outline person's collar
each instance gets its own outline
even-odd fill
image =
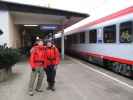
[[[45,47],[42,45],[37,45],[36,47],[41,48]]]

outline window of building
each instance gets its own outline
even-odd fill
[[[119,37],[120,43],[131,43],[132,41],[133,36],[132,38],[133,30],[133,25],[132,21],[128,21],[128,22],[121,23],[120,26],[120,36]]]
[[[89,43],[96,43],[97,41],[97,30],[95,29],[91,30],[89,32]]]
[[[115,43],[116,41],[116,25],[112,25],[110,26],[104,27],[103,32],[104,34],[103,35],[104,43]]]
[[[80,43],[85,43],[85,32],[80,32]]]

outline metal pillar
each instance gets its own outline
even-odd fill
[[[62,60],[64,60],[64,31],[63,29],[61,36],[61,52]]]

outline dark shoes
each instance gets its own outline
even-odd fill
[[[52,88],[49,86],[45,89],[50,90]]]
[[[29,95],[32,96],[34,96],[34,92],[33,91],[29,91]],[[38,92],[43,92],[43,90],[39,89],[34,89]]]
[[[38,92],[43,92],[43,90],[39,89],[34,89]]]
[[[50,88],[52,89],[50,90],[55,91],[55,87],[54,86]]]
[[[46,89],[48,90],[55,91],[55,87],[52,83],[52,85],[48,85],[48,87]]]
[[[33,96],[34,94],[31,90],[29,93],[30,96]]]

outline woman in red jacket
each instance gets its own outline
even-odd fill
[[[29,87],[29,93],[32,97],[33,95],[33,89],[36,78],[38,78],[37,84],[36,87],[36,91],[41,92],[42,92],[41,88],[40,90],[41,86],[44,76],[44,67],[46,67],[46,60],[45,45],[44,47],[43,42],[40,38],[40,40],[37,40],[37,45],[32,47],[31,52],[30,61],[31,69],[32,69],[30,82]]]
[[[45,70],[46,72],[48,85],[47,90],[50,90],[55,91],[55,87],[53,86],[55,86],[55,82],[56,70],[57,66],[60,62],[60,55],[58,49],[53,45],[51,41],[48,41],[47,44],[45,51],[46,50],[47,65],[46,69]]]

